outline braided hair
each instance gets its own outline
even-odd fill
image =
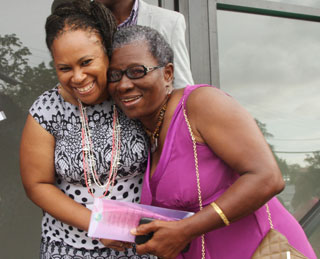
[[[66,31],[73,31],[81,29],[96,32],[101,36],[105,53],[110,57],[113,35],[117,28],[117,23],[111,11],[102,4],[94,1],[86,0],[76,0],[60,4],[54,9],[51,15],[47,18],[45,26],[46,36],[46,43],[48,48],[52,53],[52,44],[55,39]]]

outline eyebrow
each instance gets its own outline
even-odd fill
[[[89,58],[93,58],[95,56],[91,55],[88,55],[84,56],[79,59],[78,59],[77,63],[81,63],[84,59],[85,60]],[[57,64],[57,66],[68,66],[70,65],[64,64]]]
[[[93,55],[88,55],[81,57],[78,61],[78,62],[82,62],[84,60],[89,58],[93,58],[95,56]]]

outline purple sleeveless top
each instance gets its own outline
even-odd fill
[[[141,203],[156,206],[195,212],[199,211],[199,207],[196,176],[192,141],[183,115],[182,98],[186,101],[190,93],[199,87],[207,86],[209,85],[196,85],[185,88],[184,94],[177,107],[171,121],[158,165],[150,180],[150,153],[142,190]],[[214,230],[205,234],[206,259],[250,258],[261,241],[270,228],[265,206],[264,206],[253,213],[233,223],[229,226]],[[203,207],[215,200],[231,185],[235,182],[239,175],[219,158],[206,144],[197,143],[198,158]],[[277,199],[273,198],[268,202],[274,227],[286,236],[291,244],[309,258],[317,258],[303,231],[299,224],[294,218],[281,204]],[[186,253],[180,254],[178,258],[187,258],[192,259],[201,258],[201,238],[199,237],[191,242],[190,250]]]

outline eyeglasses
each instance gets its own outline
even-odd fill
[[[139,79],[143,77],[149,72],[153,71],[159,68],[163,67],[164,66],[147,67],[143,65],[138,65],[127,68],[126,70],[123,70],[109,69],[107,75],[108,73],[108,82],[117,82],[121,80],[124,74],[130,79]]]

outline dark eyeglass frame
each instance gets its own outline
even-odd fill
[[[108,82],[112,83],[121,81],[122,78],[124,74],[130,79],[138,79],[142,78],[148,74],[146,73],[148,73],[164,66],[160,66],[148,67],[144,65],[134,65],[136,66],[132,66],[124,70],[109,69],[108,71]],[[143,68],[143,74],[140,75],[142,76],[132,76],[132,74],[130,74],[130,70],[138,67],[141,68]],[[109,75],[113,71],[120,72],[121,77],[120,75],[119,79],[113,80],[111,80],[111,75]]]

